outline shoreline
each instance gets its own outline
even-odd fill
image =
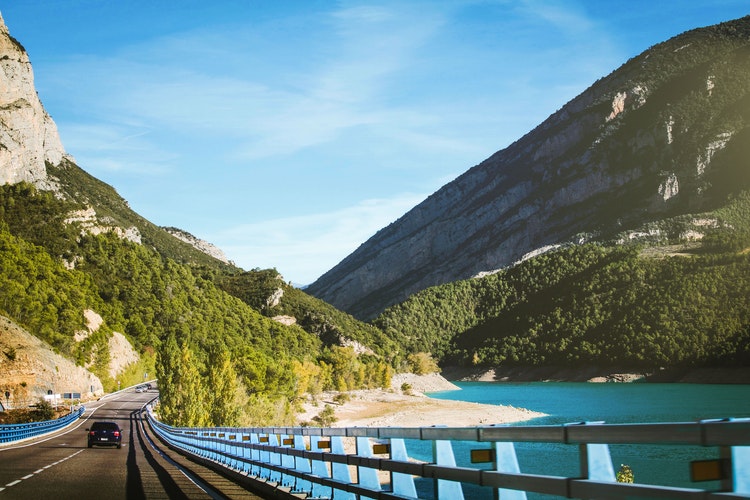
[[[303,404],[303,411],[297,415],[298,422],[305,425],[316,425],[312,419],[329,406],[333,409],[334,420],[330,427],[426,427],[434,426],[471,427],[495,424],[499,425],[523,422],[547,416],[546,414],[508,405],[496,405],[432,398],[428,394],[461,389],[450,381],[503,382],[570,382],[593,383],[680,383],[703,384],[750,384],[750,367],[724,368],[697,368],[689,370],[663,370],[656,373],[640,373],[614,367],[607,369],[592,367],[577,370],[560,367],[488,369],[481,370],[450,367],[441,372],[427,375],[401,374],[393,375],[390,389],[374,389],[350,391],[345,393],[343,399],[338,392],[325,392]]]
[[[507,405],[496,405],[430,398],[427,394],[437,392],[460,389],[439,374],[433,374],[420,376],[411,374],[394,375],[390,389],[372,389],[351,391],[347,392],[348,399],[341,403],[334,402],[334,398],[338,393],[329,392],[321,394],[316,402],[309,401],[304,404],[304,411],[298,415],[298,422],[309,422],[329,405],[333,408],[336,421],[330,427],[427,427],[434,426],[467,427],[521,422],[546,416],[545,414]],[[408,384],[410,389],[403,391],[404,384]]]
[[[750,367],[708,367],[677,369],[664,369],[653,371],[641,371],[626,367],[604,367],[592,366],[584,368],[572,368],[553,366],[544,367],[505,367],[479,369],[475,368],[447,367],[441,373],[449,380],[468,382],[574,382],[597,383],[675,383],[712,384],[750,384]]]

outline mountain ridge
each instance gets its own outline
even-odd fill
[[[750,16],[738,20],[689,31],[644,51],[595,83],[517,141],[467,171],[379,232],[308,287],[308,292],[361,319],[372,319],[382,310],[427,287],[506,267],[527,253],[546,246],[613,237],[624,230],[632,230],[649,221],[692,211],[703,211],[720,205],[729,193],[749,184],[745,158],[750,141],[748,89],[739,76],[749,72]]]

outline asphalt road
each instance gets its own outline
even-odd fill
[[[130,390],[87,404],[85,414],[75,424],[51,436],[16,445],[0,447],[0,499],[176,499],[231,498],[261,498],[249,492],[242,487],[170,450],[154,436],[140,415],[141,407],[158,395],[156,391],[137,393]],[[116,421],[123,430],[122,448],[110,447],[87,447],[87,429],[94,420]]]

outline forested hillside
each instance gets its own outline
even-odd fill
[[[42,192],[27,183],[0,187],[0,311],[71,359],[90,367],[110,389],[116,385],[104,370],[109,360],[106,342],[112,331],[122,332],[142,354],[140,368],[133,373],[156,372],[159,376],[165,414],[170,421],[185,424],[288,423],[294,420],[293,403],[297,398],[326,389],[348,389],[389,385],[393,353],[387,359],[371,350],[359,355],[353,347],[345,347],[343,340],[353,338],[365,345],[379,337],[375,328],[344,318],[343,323],[300,305],[288,306],[296,313],[321,316],[305,322],[313,331],[319,323],[336,333],[329,341],[296,325],[286,325],[273,320],[221,288],[234,280],[230,274],[242,272],[218,265],[200,265],[187,249],[176,259],[150,245],[130,241],[114,230],[93,231],[69,216],[85,207],[74,201],[63,201],[50,192]],[[104,325],[83,341],[75,341],[75,333],[85,329],[83,310],[92,309],[105,319]],[[260,300],[245,292],[249,303]],[[209,408],[225,408],[210,414]],[[260,271],[246,274],[268,275]],[[297,303],[293,297],[286,302]]]
[[[585,367],[594,365],[627,367],[647,371],[669,368],[705,366],[750,366],[750,195],[744,193],[726,207],[700,218],[715,220],[717,225],[699,244],[686,245],[684,240],[666,241],[678,245],[645,247],[641,244],[588,244],[558,249],[486,277],[455,282],[422,291],[401,304],[389,308],[373,322],[410,349],[424,348],[436,354],[442,364],[479,367],[546,366]],[[662,225],[682,226],[679,220],[662,221]]]

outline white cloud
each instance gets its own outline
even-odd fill
[[[250,224],[242,224],[215,233],[206,237],[218,246],[239,266],[246,269],[276,267],[287,279],[299,284],[309,284],[344,258],[375,233],[398,218],[423,200],[427,195],[404,193],[390,199],[372,199],[364,200],[353,206],[326,213],[317,213],[267,220]]]

